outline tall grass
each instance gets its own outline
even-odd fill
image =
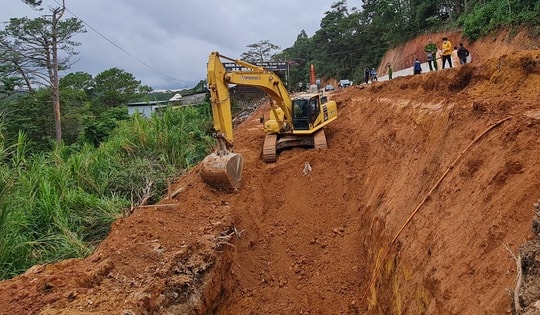
[[[207,109],[203,107],[190,107],[177,110],[170,109],[159,115],[148,119],[138,116],[124,122],[114,131],[109,139],[98,148],[88,145],[77,147],[57,146],[53,151],[29,156],[26,151],[27,144],[24,134],[20,134],[18,143],[6,148],[0,136],[0,280],[13,277],[35,264],[43,264],[73,257],[83,257],[91,253],[95,247],[108,233],[112,222],[123,215],[123,210],[143,194],[149,182],[153,182],[151,196],[156,201],[165,190],[167,181],[183,173],[203,158],[214,143],[208,133],[211,123]]]
[[[529,25],[534,27],[538,25],[538,21],[540,18],[540,1],[508,0],[490,0],[488,1],[471,1],[466,6],[466,12],[459,17],[457,21],[459,25],[463,27],[463,33],[470,39],[475,40],[488,34],[499,27],[510,26],[516,26]]]

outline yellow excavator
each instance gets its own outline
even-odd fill
[[[201,176],[204,182],[214,188],[228,190],[236,190],[240,187],[243,164],[243,157],[237,153],[233,153],[233,130],[231,106],[229,91],[229,85],[237,85],[258,87],[266,92],[271,98],[269,119],[263,122],[266,135],[262,152],[262,160],[268,163],[276,161],[278,153],[283,149],[296,146],[320,148],[327,148],[326,139],[323,127],[337,118],[337,106],[335,101],[329,101],[326,95],[317,92],[300,94],[291,99],[286,88],[278,76],[273,72],[241,60],[232,59],[221,55],[217,52],[212,52],[209,57],[207,82],[210,96],[217,149],[203,160],[201,170]],[[237,65],[239,70],[227,70],[221,59],[227,60]]]

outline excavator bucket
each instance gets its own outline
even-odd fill
[[[231,191],[237,190],[240,186],[243,164],[243,155],[232,153],[222,154],[212,153],[205,158],[202,163],[201,176],[204,182],[213,188]]]

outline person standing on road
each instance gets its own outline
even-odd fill
[[[372,82],[377,81],[378,81],[377,74],[377,72],[373,67],[370,73],[371,79]]]
[[[452,64],[456,66],[460,64],[460,61],[458,55],[458,50],[457,46],[454,46],[451,56],[452,56]]]
[[[388,76],[389,80],[392,80],[393,72],[393,70],[390,64],[388,64]]]
[[[429,36],[428,41],[428,42],[425,47],[424,51],[426,52],[426,57],[429,67],[430,71],[434,71],[433,70],[437,71],[438,69],[436,58],[437,54],[437,46],[436,44],[432,42],[432,38],[430,37]]]
[[[448,39],[447,37],[443,37],[442,40],[442,69],[445,69],[445,65],[446,61],[448,61],[449,67],[452,68],[452,54],[453,48],[451,43]]]
[[[364,73],[364,78],[365,84],[368,84],[370,77],[370,72],[369,68],[366,67]]]
[[[419,74],[421,74],[422,68],[421,69],[421,64],[418,58],[416,58],[413,68],[415,70],[413,71],[414,75]]]
[[[457,54],[461,65],[462,64],[466,64],[467,60],[468,55],[469,57],[469,52],[463,45],[463,43],[459,43],[459,47],[457,50]]]

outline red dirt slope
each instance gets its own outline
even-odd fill
[[[338,102],[340,118],[327,129],[329,148],[325,150],[293,150],[282,152],[276,164],[264,164],[259,157],[264,135],[258,120],[261,110],[237,128],[236,148],[246,159],[242,189],[236,194],[228,194],[210,189],[201,182],[196,169],[179,181],[178,185],[185,188],[179,195],[156,206],[139,209],[131,216],[115,223],[112,232],[90,258],[31,268],[26,274],[0,283],[0,314],[366,314],[505,314],[511,311],[511,300],[505,289],[513,289],[516,277],[515,261],[506,246],[516,253],[519,246],[532,237],[533,204],[540,196],[540,50],[519,52],[457,68],[346,89],[329,96]],[[310,172],[305,171],[306,162],[312,167]]]

